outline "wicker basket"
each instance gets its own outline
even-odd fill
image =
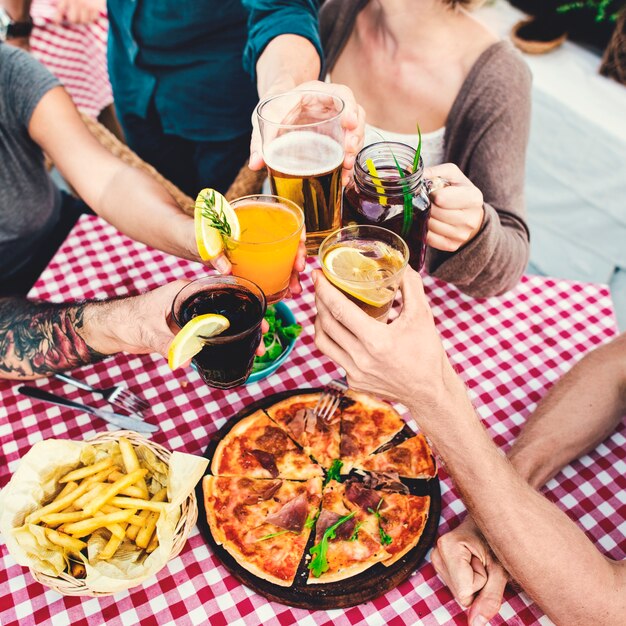
[[[63,595],[100,597],[101,596],[114,595],[110,592],[101,592],[93,590],[83,580],[77,579],[65,573],[55,577],[40,573],[30,568],[31,573],[37,581]],[[169,558],[172,559],[180,553],[186,542],[189,535],[197,520],[198,511],[195,491],[193,489],[181,506],[181,514],[175,530],[174,542]],[[136,446],[142,445],[150,449],[159,459],[167,464],[172,453],[162,446],[146,439],[133,431],[115,431],[101,434],[86,441],[90,443],[102,443],[118,441],[119,437],[124,437]]]
[[[558,47],[564,43],[567,38],[567,33],[564,34],[557,38],[550,41],[529,41],[518,36],[518,31],[524,26],[537,19],[533,17],[532,18],[519,21],[512,28],[510,36],[512,41],[517,48],[526,53],[531,54],[542,54],[550,51]]]

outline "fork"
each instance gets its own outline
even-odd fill
[[[143,418],[143,412],[151,407],[149,403],[120,385],[104,388],[93,387],[82,381],[71,377],[66,374],[57,373],[55,378],[79,388],[88,391],[102,395],[105,400],[111,404],[117,406],[137,415],[138,417]]]
[[[343,396],[348,389],[348,385],[344,379],[333,380],[327,385],[324,388],[313,411],[314,415],[325,422],[331,417],[333,413],[338,407]]]

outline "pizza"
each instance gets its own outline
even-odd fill
[[[238,564],[256,577],[282,587],[298,584],[317,585],[329,584],[358,576],[373,567],[390,567],[418,545],[428,519],[430,497],[411,494],[411,479],[428,479],[437,475],[432,454],[424,437],[411,432],[392,406],[369,395],[347,391],[335,413],[326,421],[319,420],[313,411],[320,393],[294,395],[241,419],[219,440],[211,462],[211,474],[203,480],[205,510],[212,537]]]
[[[405,424],[401,417],[390,405],[367,394],[348,391],[343,398],[342,407],[340,449],[340,455],[344,465],[343,471],[346,473],[352,466],[376,451],[379,447],[388,442],[397,434],[404,429]]]
[[[205,476],[203,486],[205,505],[209,526],[216,542],[221,545],[239,562],[245,562],[246,569],[260,577],[282,586],[288,586],[293,582],[305,548],[313,521],[318,511],[322,493],[322,479],[318,477],[307,481],[263,480],[245,477],[227,477]]]
[[[240,475],[256,478],[275,478],[306,479],[323,475],[322,467],[311,459],[291,438],[285,430],[281,428],[262,411],[257,411],[236,424],[220,443],[212,460],[211,471],[216,476],[236,476]]]
[[[267,413],[274,421],[286,430],[289,434],[303,449],[308,454],[324,467],[329,467],[334,459],[339,459],[340,439],[340,427],[341,413],[339,409],[335,410],[328,420],[323,420],[315,415],[313,411],[319,398],[319,394],[295,395],[285,399],[268,408]]]
[[[420,433],[406,440],[379,453],[371,455],[354,464],[356,468],[378,472],[394,472],[403,477],[410,478],[433,478],[436,474],[436,465],[425,437]]]
[[[308,584],[321,584],[338,581],[357,575],[377,563],[391,556],[376,536],[363,526],[362,516],[357,515],[358,511],[348,506],[345,500],[345,486],[331,479],[324,491],[321,510],[315,526],[315,538],[311,556]]]

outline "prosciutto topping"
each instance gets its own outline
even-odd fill
[[[262,435],[256,439],[256,445],[261,449],[272,454],[278,454],[283,453],[287,450],[291,449],[295,446],[291,442],[287,434],[280,428],[273,426],[268,426]]]
[[[359,507],[365,512],[369,512],[369,509],[376,510],[378,507],[382,498],[380,493],[372,489],[367,488],[354,481],[350,480],[346,482],[345,497],[348,500]]]
[[[259,502],[268,500],[273,497],[280,488],[282,484],[282,481],[274,481],[276,482],[271,482],[261,490],[252,492],[247,496],[243,502],[246,505],[251,505],[256,504]]]
[[[317,431],[325,432],[328,430],[328,426],[323,420],[316,416],[311,408],[301,408],[296,411],[291,419],[287,424],[288,427],[296,439],[300,438],[304,432],[311,434]]]
[[[301,494],[285,504],[275,513],[268,515],[265,521],[288,531],[299,532],[303,530],[306,520],[308,512],[308,504],[305,494]]]
[[[305,421],[306,409],[300,409],[295,412],[291,418],[286,424],[289,429],[295,438],[299,439],[305,430]]]
[[[359,453],[359,447],[357,442],[354,437],[348,434],[342,433],[340,443],[340,455],[343,457],[353,457]]]
[[[391,492],[395,492],[408,495],[410,492],[408,488],[400,479],[398,473],[394,472],[371,472],[363,478],[363,485],[370,489],[378,489]]]
[[[310,434],[316,431],[318,421],[312,409],[306,408],[308,409],[304,409],[305,413],[304,420],[305,427],[305,431]]]
[[[318,518],[316,525],[316,535],[315,542],[318,543],[327,529],[336,523],[342,516],[323,508]],[[356,525],[357,521],[354,517],[341,524],[335,531],[336,538],[342,540],[348,540],[352,535]]]
[[[276,478],[279,474],[279,471],[276,465],[276,461],[274,455],[266,451],[256,449],[249,452],[259,463],[263,469],[267,470],[270,474],[272,478]]]

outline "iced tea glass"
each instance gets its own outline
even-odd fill
[[[266,309],[266,301],[262,290],[254,282],[234,276],[215,276],[202,278],[191,282],[179,291],[172,304],[172,319],[181,328],[193,318],[199,315],[211,313],[225,316],[230,322],[229,328],[221,334],[204,340],[204,347],[191,361],[207,385],[221,389],[227,389],[243,384],[250,374],[256,351],[261,339],[261,325]]]

